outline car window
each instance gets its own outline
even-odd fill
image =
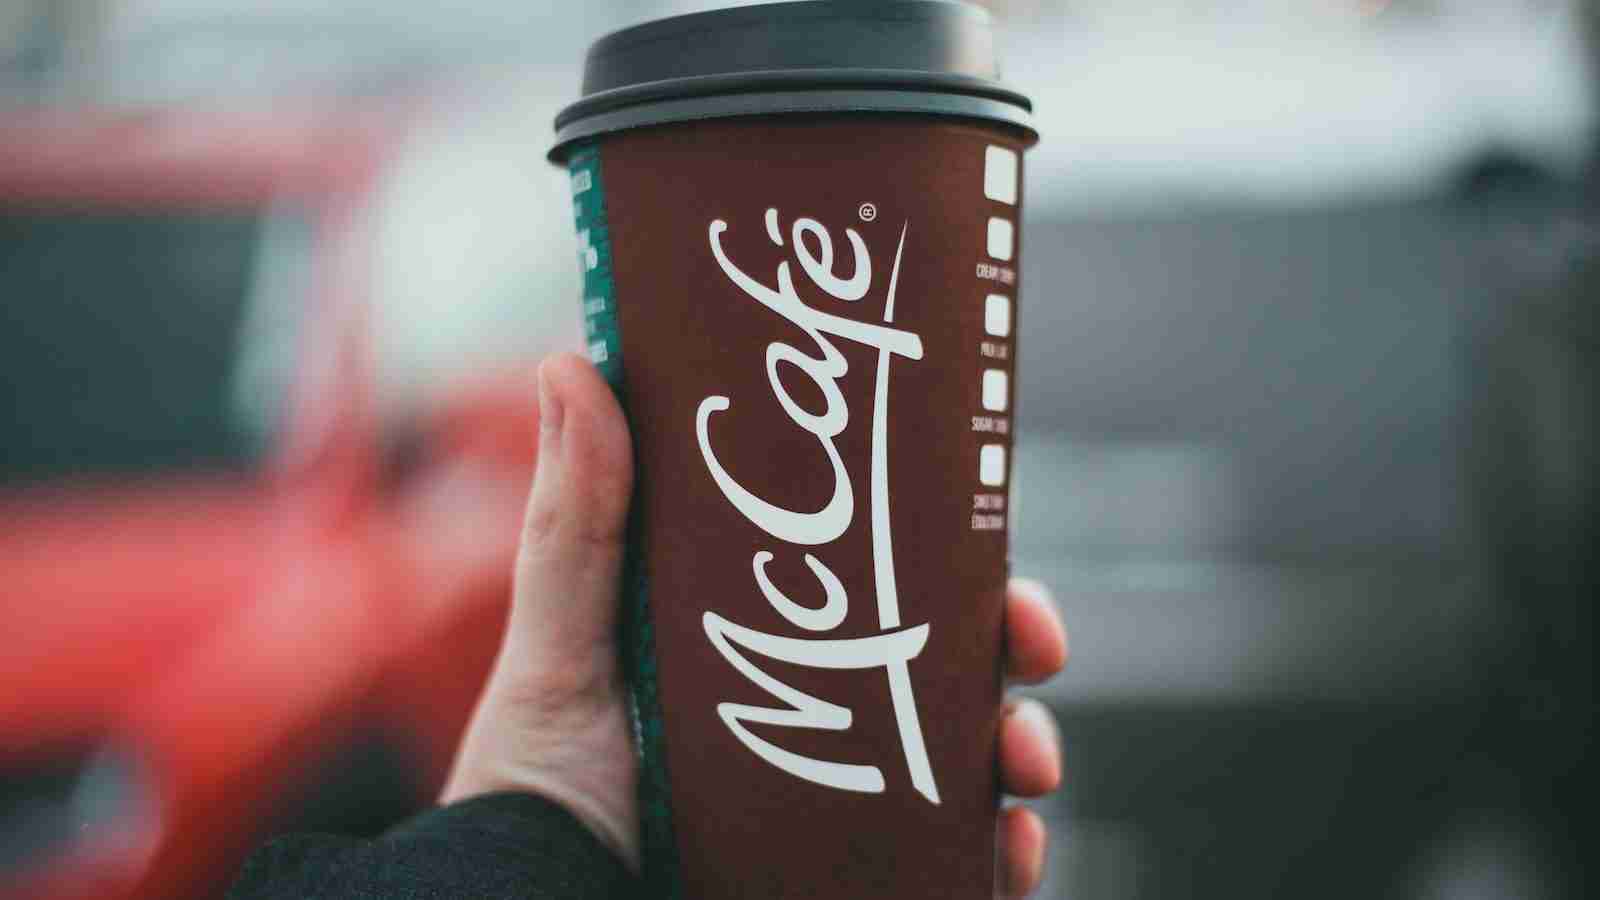
[[[0,485],[7,486],[87,476],[151,475],[175,471],[235,470],[250,467],[264,445],[264,393],[276,390],[269,360],[256,350],[253,370],[241,369],[246,322],[252,335],[285,331],[248,313],[262,279],[263,239],[277,233],[262,211],[218,212],[0,206]]]

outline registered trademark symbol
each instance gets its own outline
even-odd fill
[[[878,212],[877,207],[872,203],[868,202],[860,205],[858,209],[858,214],[861,220],[865,222],[870,222],[876,219]]]

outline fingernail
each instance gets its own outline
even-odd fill
[[[547,435],[559,432],[563,424],[564,416],[564,407],[544,367],[540,366],[538,374],[539,385],[538,389],[540,426],[541,434]]]
[[[1032,578],[1024,577],[1015,577],[1011,579],[1011,589],[1018,593],[1027,595],[1041,605],[1051,609],[1055,607],[1054,599],[1051,591],[1044,583]]]
[[[1039,701],[1029,698],[1020,699],[1014,708],[1013,716],[1024,722],[1029,730],[1033,731],[1059,752],[1060,742],[1059,732],[1053,714]]]

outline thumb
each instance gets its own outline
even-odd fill
[[[593,654],[599,666],[613,665],[620,571],[632,481],[632,454],[628,430],[617,399],[591,363],[575,354],[561,354],[547,359],[539,368],[540,431],[536,471],[522,529],[509,637],[529,642],[533,659],[568,659],[576,673],[587,670],[578,654]]]
[[[493,791],[510,790],[541,794],[566,807],[631,864],[637,865],[637,820],[634,796],[635,764],[615,645],[620,573],[632,476],[630,439],[619,405],[592,364],[568,353],[546,360],[539,368],[540,422],[538,461],[521,536],[512,607],[500,653],[441,798],[446,803]]]

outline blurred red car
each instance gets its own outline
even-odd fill
[[[453,401],[400,425],[377,416],[366,329],[367,207],[409,116],[370,104],[255,115],[195,110],[0,113],[0,634],[0,897],[181,897],[217,895],[251,844],[276,826],[383,818],[427,802],[437,789],[498,642],[537,427],[531,370],[511,371],[445,392]]]

